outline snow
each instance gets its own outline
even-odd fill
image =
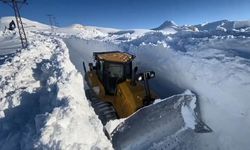
[[[56,29],[56,33],[55,34],[61,33],[58,35],[60,36],[65,35],[67,37],[71,35],[72,36],[76,36],[81,38],[90,39],[101,37],[104,37],[108,35],[107,33],[103,32],[100,31],[93,27],[80,25],[81,24],[75,24],[69,27],[61,28]]]
[[[138,66],[142,66],[148,70],[155,70],[156,74],[156,79],[158,83],[155,87],[162,96],[168,96],[164,90],[165,89],[170,89],[169,91],[173,93],[180,91],[183,89],[190,89],[199,95],[200,104],[202,117],[205,121],[214,131],[214,139],[218,139],[220,146],[217,146],[221,149],[232,149],[225,146],[229,143],[234,143],[233,149],[247,149],[249,144],[247,138],[250,134],[247,130],[243,130],[249,127],[249,111],[250,106],[248,101],[250,88],[249,67],[249,59],[244,58],[236,55],[238,51],[233,51],[231,52],[227,49],[223,50],[211,48],[208,45],[214,41],[210,42],[204,38],[204,42],[198,40],[192,40],[198,42],[194,47],[192,43],[186,43],[182,45],[185,49],[175,49],[176,47],[165,48],[162,44],[154,45],[150,44],[146,45],[141,45],[137,47],[129,47],[130,51],[136,54],[138,62],[137,61]],[[240,43],[247,42],[244,40]],[[166,45],[172,44],[167,42]],[[153,61],[149,61],[149,57]],[[225,128],[224,124],[228,124]],[[159,90],[158,87],[162,87]]]
[[[174,21],[166,21],[158,27],[151,30],[161,30],[167,34],[175,34],[177,31],[178,26],[177,25]]]
[[[196,122],[194,121],[196,120],[195,117],[195,110],[194,110],[196,107],[196,98],[194,95],[193,98],[188,105],[182,105],[181,111],[182,115],[183,118],[185,123],[185,127],[183,128],[188,128],[195,129]],[[184,94],[191,95],[192,95],[191,91],[188,90],[184,92]]]
[[[219,36],[205,37],[197,35],[195,36],[191,33],[185,33],[185,39],[182,33],[179,33],[170,37],[163,35],[159,36],[156,34],[151,34],[152,41],[142,42],[144,37],[131,42],[126,48],[137,56],[137,65],[142,67],[145,70],[154,70],[156,73],[156,80],[157,85],[153,85],[157,91],[161,93],[161,96],[168,96],[165,90],[170,88],[169,92],[173,94],[182,91],[182,89],[189,89],[198,94],[200,103],[202,117],[209,126],[213,129],[214,133],[213,138],[218,140],[220,150],[221,149],[245,149],[249,146],[247,138],[250,134],[250,132],[245,130],[250,124],[250,118],[249,113],[250,107],[249,98],[250,84],[249,72],[250,74],[249,57],[249,37],[245,37],[234,35]],[[230,145],[229,143],[234,143],[234,145]]]
[[[43,24],[39,22],[29,20],[25,18],[22,18],[22,20],[24,27],[25,30],[46,30],[50,29],[50,26],[45,24]],[[0,20],[1,20],[0,23],[0,28],[1,30],[5,28],[4,27],[5,25],[8,29],[9,25],[9,22],[10,24],[11,20],[14,20],[16,23],[15,17],[2,17]]]
[[[123,123],[126,118],[120,118],[122,119],[111,120],[108,122],[107,123],[105,126],[106,129],[109,134],[110,134],[114,131],[117,126]]]
[[[104,135],[102,125],[95,114],[84,94],[84,90],[82,60],[86,66],[92,61],[92,52],[119,50],[128,52],[136,55],[136,64],[139,68],[139,72],[151,70],[156,71],[156,77],[150,81],[150,85],[161,97],[158,102],[172,95],[181,93],[188,88],[198,96],[196,100],[199,104],[202,120],[213,130],[212,134],[199,136],[205,149],[240,149],[244,150],[249,148],[250,104],[249,100],[250,94],[250,38],[249,33],[250,25],[249,20],[243,21],[233,21],[223,20],[204,24],[179,26],[169,20],[157,28],[151,30],[147,29],[129,29],[125,30],[86,26],[76,24],[69,27],[57,28],[51,33],[49,26],[23,18],[27,32],[29,45],[28,49],[21,49],[17,31],[3,31],[5,27],[13,17],[1,18],[0,25],[0,134],[0,149],[112,149],[112,145]],[[194,113],[195,104],[193,100],[190,105],[182,107],[182,114],[186,128],[193,129],[195,124]],[[110,134],[122,120],[115,120],[107,124],[106,128]]]
[[[112,146],[102,131],[103,126],[94,112],[86,98],[84,92],[83,79],[80,73],[77,72],[69,57],[69,52],[66,46],[62,40],[57,38],[40,35],[29,32],[29,47],[18,52],[9,61],[5,61],[0,67],[0,85],[1,89],[0,100],[1,115],[0,124],[0,149],[112,149]],[[11,34],[3,35],[2,41],[6,41]],[[6,47],[0,43],[1,50]],[[15,36],[14,31],[12,36]]]
[[[196,96],[189,90],[187,90],[182,94],[179,95],[188,95],[192,96],[192,98],[188,104],[184,104],[184,102],[181,107],[181,113],[185,123],[185,126],[180,130],[184,130],[188,128],[193,129],[195,129],[195,126],[197,122],[196,123],[195,110],[196,106],[197,108],[196,101],[197,101]],[[157,104],[161,102],[166,101],[166,99],[156,99],[153,104]],[[170,98],[174,97],[172,96],[170,97],[168,98]],[[183,99],[178,100],[180,101]]]

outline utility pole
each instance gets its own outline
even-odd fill
[[[59,25],[57,21],[56,22],[56,17],[54,15],[53,18],[54,26],[57,26],[58,28]]]
[[[7,4],[11,7],[13,8],[15,14],[16,22],[19,32],[21,43],[23,48],[26,48],[28,44],[27,38],[24,28],[23,24],[19,10],[19,6],[23,4],[27,4],[27,0],[0,0],[1,1],[6,4]]]
[[[54,28],[55,29],[54,27],[56,26],[56,20],[55,16],[54,16],[50,14],[47,15],[49,19],[49,23],[51,27],[51,31],[54,32]]]

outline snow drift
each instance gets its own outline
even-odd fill
[[[250,81],[249,75],[250,71],[249,48],[250,38],[245,29],[237,32],[224,35],[217,34],[211,36],[212,32],[207,35],[207,31],[198,33],[180,31],[174,35],[165,35],[152,33],[151,36],[147,35],[138,39],[122,45],[127,52],[134,53],[137,57],[137,64],[145,70],[155,70],[157,78],[154,86],[157,91],[163,96],[168,96],[165,89],[170,89],[169,92],[173,94],[183,91],[185,89],[189,89],[195,92],[199,97],[201,111],[202,117],[207,124],[213,129],[213,136],[203,136],[205,145],[210,145],[203,149],[248,149],[249,145],[247,138],[250,134],[249,130],[246,130],[250,124],[250,105],[249,101]],[[144,42],[146,37],[151,37],[152,40]]]
[[[72,64],[69,58],[69,52],[62,40],[56,38],[41,36],[43,35],[29,33],[29,48],[20,50],[13,57],[4,61],[0,68],[0,118],[0,149],[112,149],[112,146],[105,136],[102,130],[103,126],[90,106],[84,94],[83,79]],[[10,40],[7,37],[16,35],[14,31],[13,34],[3,35],[2,41]],[[0,50],[5,49],[1,41]]]
[[[154,70],[156,73],[156,79],[153,79],[150,84],[160,95],[163,99],[174,94],[182,93],[185,89],[189,89],[196,93],[198,97],[202,117],[206,124],[212,128],[213,133],[209,135],[199,136],[201,144],[206,149],[248,149],[249,145],[247,140],[250,135],[247,129],[250,124],[250,114],[249,116],[250,104],[248,101],[250,88],[250,77],[249,79],[250,68],[249,51],[250,37],[248,31],[249,26],[245,22],[237,21],[232,22],[226,21],[218,21],[207,25],[183,26],[175,26],[177,32],[173,34],[169,34],[161,30],[154,31],[150,30],[133,39],[129,38],[134,32],[130,31],[122,32],[110,32],[108,37],[100,38],[94,38],[95,41],[112,42],[118,45],[122,50],[136,55],[136,65],[143,71]],[[238,29],[237,24],[244,24],[244,27]],[[95,50],[101,51],[106,50],[100,47]],[[88,53],[91,51],[83,51],[81,54]],[[78,39],[78,43],[80,39],[85,40],[84,36]],[[219,30],[220,26],[227,30]],[[82,50],[75,47],[74,50]],[[198,28],[195,30],[190,30],[194,28]]]

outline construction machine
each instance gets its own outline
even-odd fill
[[[85,63],[83,61],[83,65],[85,72],[85,79],[87,82],[88,87],[85,91],[86,95],[99,118],[104,125],[110,120],[120,118],[127,118],[122,122],[109,134],[104,126],[104,132],[111,141],[113,145],[114,149],[120,150],[129,149],[136,149],[140,150],[149,149],[188,149],[199,149],[201,133],[209,133],[213,130],[201,120],[198,101],[195,94],[190,91],[175,95],[165,99],[158,99],[158,96],[149,88],[149,80],[155,77],[155,71],[149,71],[141,73],[137,73],[138,67],[133,68],[132,63],[136,56],[124,52],[116,51],[111,51],[109,52],[97,52],[93,53],[95,64],[89,62],[89,71],[86,71]]]
[[[124,52],[116,51],[111,51],[109,52],[94,52],[93,55],[95,64],[91,63],[89,65],[89,71],[85,75],[85,79],[89,87],[90,88],[86,90],[86,94],[91,103],[103,124],[112,119],[128,117],[139,109],[152,103],[158,96],[149,88],[149,84],[148,80],[155,77],[155,72],[151,71],[146,72],[137,74],[138,67],[133,68],[132,63],[135,57],[135,56]],[[86,71],[85,63],[84,65],[85,71]]]

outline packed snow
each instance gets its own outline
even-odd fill
[[[125,30],[86,26],[78,24],[62,28],[56,27],[53,31],[46,25],[26,19],[23,19],[28,37],[29,45],[27,49],[21,49],[17,31],[9,31],[4,28],[14,17],[5,17],[0,20],[0,102],[0,149],[112,149],[112,145],[103,133],[103,127],[94,112],[85,96],[84,87],[82,62],[89,64],[92,60],[92,52],[119,50],[137,55],[135,65],[139,67],[139,72],[151,70],[156,71],[156,78],[150,81],[150,86],[159,94],[162,99],[182,92],[188,89],[197,94],[202,119],[213,131],[209,136],[204,135],[200,137],[204,145],[204,149],[214,149],[229,150],[240,149],[245,150],[249,149],[250,125],[250,47],[250,21],[233,21],[223,20],[206,24],[177,26],[173,21],[167,21],[158,27],[151,29],[131,29]],[[190,107],[183,107],[182,112],[187,127],[193,128],[194,122],[192,109],[194,106],[190,103]],[[110,133],[120,121],[108,124]]]
[[[192,96],[192,100],[187,104],[182,104],[181,108],[181,112],[185,125],[185,126],[180,130],[189,128],[191,129],[195,129],[195,126],[197,122],[196,121],[196,115],[198,114],[195,114],[195,110],[197,107],[196,102],[197,104],[197,100],[196,97],[190,90],[186,90],[182,95],[188,95]],[[167,100],[167,99],[156,99],[153,104],[156,104]],[[168,98],[168,99],[174,97],[172,96]],[[179,99],[179,101],[181,101],[184,99]]]
[[[185,123],[185,127],[183,128],[188,128],[195,129],[196,122],[194,121],[196,120],[195,117],[195,109],[197,105],[196,106],[196,101],[197,101],[195,96],[194,95],[192,101],[186,105],[182,105],[181,111],[182,115],[183,118]],[[184,92],[184,94],[188,94],[190,95],[192,94],[190,90],[189,92],[188,90]]]
[[[144,107],[140,109],[135,113],[124,120],[112,133],[112,143],[115,149],[129,150],[132,149],[164,149],[168,150],[177,149],[198,149],[196,150],[203,149],[205,145],[200,142],[199,131],[204,133],[210,129],[193,113],[197,110],[196,103],[197,103],[195,94],[187,90],[187,91],[181,94],[174,95],[170,97],[160,101],[160,100],[152,105]]]
[[[122,119],[110,120],[105,126],[105,127],[108,133],[111,134],[115,129],[115,127],[116,129],[118,125],[124,122],[125,119],[128,119],[126,118],[120,118]]]

